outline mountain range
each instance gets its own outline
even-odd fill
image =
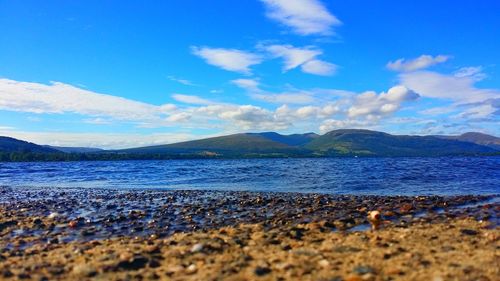
[[[330,157],[353,156],[437,156],[460,155],[500,155],[500,138],[480,133],[471,132],[456,136],[431,135],[427,136],[393,135],[387,133],[368,130],[352,129],[333,130],[323,135],[312,133],[284,135],[273,132],[253,133],[244,133],[162,145],[116,150],[102,150],[94,148],[44,146],[8,137],[0,137],[0,154],[4,155],[3,160],[10,160],[5,155],[11,153],[37,155],[39,159],[44,159],[43,155],[62,155],[54,159],[71,160],[134,159],[206,158],[239,158],[262,157]]]

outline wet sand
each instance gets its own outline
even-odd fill
[[[314,194],[191,191],[52,189],[29,189],[0,187],[0,279],[13,280],[226,280],[500,280],[500,259],[499,198],[494,196],[458,196],[452,197],[424,196],[412,197],[325,195]],[[380,230],[370,231],[367,215],[376,209],[382,214]]]

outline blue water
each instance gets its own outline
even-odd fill
[[[312,159],[254,159],[232,160],[184,160],[138,161],[81,162],[0,163],[0,186],[44,187],[123,188],[147,188],[252,191],[309,192],[340,194],[417,195],[500,194],[500,157],[444,157],[442,158],[334,158]]]

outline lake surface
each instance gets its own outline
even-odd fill
[[[500,157],[443,157],[441,158],[332,158],[310,159],[250,159],[228,160],[184,160],[138,161],[70,162],[4,163],[0,163],[0,186],[45,187],[120,188],[157,188],[164,189],[254,191],[297,192],[308,192],[338,194],[414,195],[500,194]]]

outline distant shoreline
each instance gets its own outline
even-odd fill
[[[86,161],[112,161],[155,160],[191,160],[214,159],[280,159],[295,158],[299,159],[304,158],[316,159],[333,158],[420,158],[452,157],[491,157],[500,156],[500,150],[499,152],[478,154],[474,153],[433,155],[368,155],[358,154],[326,155],[272,155],[268,154],[239,156],[208,156],[196,154],[188,155],[175,155],[153,154],[130,154],[108,153],[87,153],[83,154],[79,153],[5,153],[0,152],[0,162],[63,162]]]

